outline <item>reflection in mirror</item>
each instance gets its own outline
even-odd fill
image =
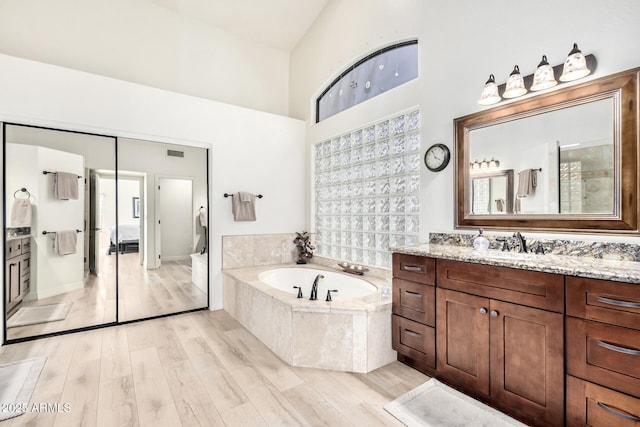
[[[115,218],[105,218],[108,240],[103,243],[111,253],[119,252],[119,321],[125,321],[208,307],[208,255],[206,251],[207,201],[207,149],[123,138],[118,138],[118,233],[115,232]],[[104,201],[105,205],[111,203],[115,195],[109,195]]]
[[[513,169],[507,170],[499,170],[491,172],[481,172],[471,171],[470,176],[472,183],[471,187],[472,193],[472,214],[477,215],[504,215],[513,213]]]
[[[4,124],[5,156],[5,276],[7,320],[7,339],[10,340],[116,322],[116,259],[107,257],[100,249],[99,241],[105,232],[101,225],[105,216],[114,215],[114,207],[104,206],[101,202],[102,192],[115,192],[115,181],[96,187],[93,177],[115,173],[115,138],[110,137],[17,125]]]
[[[613,153],[614,131],[614,102],[609,98],[494,125],[472,130],[469,134],[470,159],[499,159],[501,167],[516,170],[516,191],[513,214],[549,214],[566,213],[573,214],[592,213],[613,214],[614,195],[613,190],[614,163]],[[488,204],[486,209],[479,210],[473,209],[473,214],[493,214]],[[479,185],[470,173],[474,186]]]

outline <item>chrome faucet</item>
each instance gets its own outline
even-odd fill
[[[526,241],[524,236],[519,232],[515,232],[513,235],[514,238],[516,238],[516,242],[518,247],[518,252],[522,253],[526,253],[527,252]]]
[[[315,278],[311,289],[311,294],[309,299],[312,300],[317,300],[317,287],[319,279],[321,279],[325,277],[319,273]]]

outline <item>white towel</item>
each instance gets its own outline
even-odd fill
[[[537,170],[533,169],[527,169],[518,173],[518,184],[517,197],[521,198],[533,195],[536,187],[537,187]]]
[[[78,199],[78,175],[73,174],[64,172],[55,172],[54,190],[56,198],[61,200]]]
[[[32,206],[29,198],[16,198],[13,203],[11,211],[11,227],[31,227],[32,215]]]
[[[232,210],[234,218],[234,221],[256,221],[255,204],[255,195],[248,193],[241,192],[235,194],[232,201]],[[242,201],[244,197],[246,201]]]
[[[207,225],[207,212],[206,208],[202,207],[201,207],[199,211],[199,221],[201,226],[206,227]]]
[[[59,255],[75,254],[77,245],[77,232],[74,230],[69,230],[65,231],[58,231],[55,236],[54,243],[54,252]]]

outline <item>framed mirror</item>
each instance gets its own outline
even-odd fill
[[[628,71],[540,94],[459,118],[454,120],[455,130],[456,228],[471,228],[566,231],[617,233],[635,233],[639,232],[638,213],[638,69]],[[510,175],[511,193],[507,190]]]

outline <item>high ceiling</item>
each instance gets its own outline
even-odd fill
[[[185,16],[199,20],[225,30],[231,33],[287,52],[291,51],[313,23],[329,0],[146,0],[152,3],[165,7]]]

